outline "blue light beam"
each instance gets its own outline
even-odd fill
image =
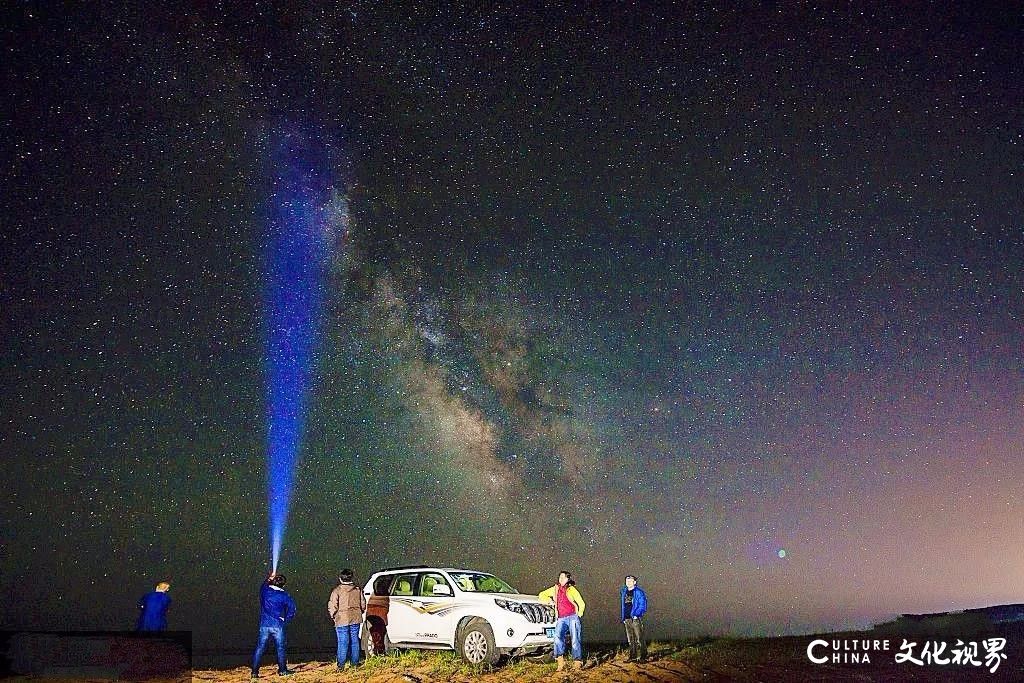
[[[290,509],[296,469],[299,462],[310,396],[316,369],[316,359],[323,316],[328,258],[331,245],[332,228],[329,207],[333,190],[329,145],[321,137],[286,128],[277,131],[271,142],[271,187],[264,282],[265,365],[267,408],[267,458],[268,516],[272,571],[277,572]]]

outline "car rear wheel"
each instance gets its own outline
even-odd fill
[[[501,653],[496,646],[492,629],[483,619],[473,619],[462,629],[459,640],[459,653],[467,663],[474,665],[493,666],[500,660]]]
[[[364,629],[363,640],[363,650],[369,655],[385,655],[394,653],[395,649],[387,633],[386,628],[381,620],[373,620],[371,628],[383,630],[383,634],[377,639],[381,646],[375,646],[375,641],[370,628]]]

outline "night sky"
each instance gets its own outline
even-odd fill
[[[264,309],[270,150],[284,124],[330,144],[334,199],[349,208],[331,227],[325,319],[281,568],[299,605],[292,643],[333,644],[324,604],[340,567],[352,566],[360,578],[389,565],[424,562],[492,570],[526,593],[551,585],[560,569],[573,570],[589,606],[585,636],[616,637],[617,591],[624,573],[636,573],[650,594],[654,634],[785,633],[870,624],[898,614],[1024,601],[1024,59],[1024,11],[1018,3],[722,3],[727,6],[614,3],[536,10],[519,3],[451,5],[352,2],[285,10],[255,3],[190,3],[187,9],[75,7],[10,2],[4,15],[0,282],[1,628],[132,628],[137,597],[161,580],[172,581],[171,628],[194,630],[197,647],[251,645],[257,628],[256,589],[268,568]]]

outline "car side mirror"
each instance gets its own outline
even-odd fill
[[[441,595],[449,596],[452,594],[450,587],[444,584],[434,584],[432,591],[434,596]]]

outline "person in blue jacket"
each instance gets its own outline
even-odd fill
[[[647,650],[643,632],[643,618],[647,610],[647,600],[645,592],[637,583],[636,577],[632,575],[627,575],[620,593],[621,615],[626,632],[629,649],[629,661],[637,661],[644,662],[647,658]]]
[[[293,599],[284,589],[286,578],[283,574],[272,574],[262,586],[260,593],[260,628],[258,644],[253,656],[251,671],[251,679],[259,678],[259,662],[271,638],[275,641],[278,669],[279,675],[288,675],[295,673],[287,668],[285,626],[296,614],[296,605]]]
[[[170,586],[170,582],[162,581],[156,585],[154,590],[141,597],[138,604],[140,612],[136,626],[136,631],[145,632],[164,631],[167,627],[166,615],[171,599],[168,593]]]

